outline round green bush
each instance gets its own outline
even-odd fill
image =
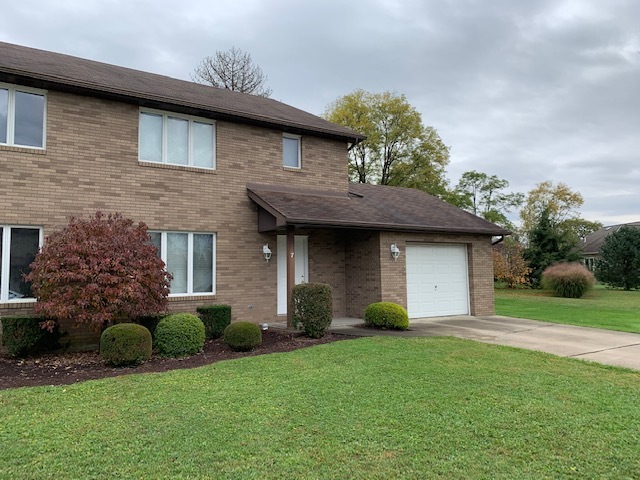
[[[148,329],[138,324],[130,323],[121,323],[112,326],[105,329],[100,338],[100,354],[104,361],[115,366],[132,365],[137,365],[143,363],[151,357],[152,351],[152,336]]]
[[[560,263],[551,266],[543,271],[541,284],[543,288],[553,290],[559,296],[567,298],[579,298],[592,288],[595,283],[594,275],[584,266],[578,263]]]
[[[154,333],[155,341],[155,346],[160,354],[169,357],[179,357],[192,355],[202,350],[205,342],[205,327],[202,321],[196,315],[185,313],[176,313],[164,317],[158,324]]]
[[[383,329],[387,329],[404,330],[408,329],[409,324],[409,320],[407,312],[403,307],[397,304],[389,302],[377,302],[369,305],[365,310],[365,324],[368,326]]]
[[[224,329],[224,341],[233,351],[249,351],[261,345],[262,341],[262,333],[260,327],[256,324],[249,322],[237,322],[231,324]]]

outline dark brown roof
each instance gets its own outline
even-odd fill
[[[602,228],[586,236],[581,247],[583,255],[598,255],[603,244],[608,235],[617,231],[624,226],[640,228],[640,222],[631,222],[631,223],[608,226]]]
[[[253,124],[299,133],[310,134],[354,142],[362,140],[364,136],[348,128],[333,124],[319,117],[275,100],[194,83],[159,75],[56,53],[0,42],[0,80],[48,89],[54,89],[130,102],[151,107],[171,109],[208,117]]]
[[[317,227],[373,229],[378,230],[426,232],[440,233],[459,233],[493,235],[507,235],[508,231],[417,189],[364,184],[350,184],[349,192],[290,187],[277,185],[247,184],[248,196],[275,218],[274,228],[280,228],[287,225]]]

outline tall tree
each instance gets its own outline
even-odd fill
[[[640,229],[624,226],[617,231],[607,236],[601,248],[601,260],[596,263],[596,278],[601,281],[611,286],[621,288],[627,290],[640,288]]]
[[[218,87],[264,97],[269,97],[273,91],[266,85],[267,78],[260,67],[254,64],[251,55],[234,46],[229,51],[218,51],[212,56],[205,57],[195,69],[191,76],[192,80],[197,83],[206,84]]]
[[[528,244],[524,251],[524,257],[531,269],[530,277],[531,283],[535,286],[539,285],[542,273],[546,268],[557,263],[564,262],[571,262],[579,260],[581,257],[576,239],[564,230],[554,221],[550,208],[543,209],[537,222],[529,232],[528,236],[529,240]]]
[[[522,224],[522,228],[524,232],[529,232],[540,219],[543,211],[546,210],[551,222],[557,225],[566,220],[573,218],[577,218],[577,210],[584,202],[582,195],[578,192],[572,191],[569,186],[561,182],[555,185],[550,181],[546,181],[539,184],[532,190],[527,195],[524,206],[520,212]]]
[[[509,182],[494,175],[489,175],[476,171],[469,171],[464,173],[454,191],[452,203],[476,215],[481,216],[487,220],[512,230],[516,229],[506,216],[511,210],[522,205],[524,198],[524,194],[504,191],[509,186]]]
[[[362,183],[375,183],[418,188],[437,195],[444,195],[446,188],[445,168],[449,161],[449,150],[434,128],[423,125],[420,113],[407,102],[405,95],[397,95],[389,92],[371,93],[360,89],[338,99],[327,107],[324,115],[329,121],[349,127],[366,135],[367,139],[349,150],[349,171],[352,181]]]

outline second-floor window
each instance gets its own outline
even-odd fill
[[[211,169],[215,169],[215,122],[202,118],[185,116],[167,112],[148,110],[141,110],[139,126],[139,160],[142,161]]]
[[[301,168],[301,138],[299,135],[283,134],[283,166],[291,168]]]
[[[5,145],[38,148],[44,148],[45,140],[45,123],[46,97],[43,91],[5,84],[0,84],[0,144]]]

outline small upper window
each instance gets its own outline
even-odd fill
[[[139,160],[143,161],[195,167],[211,169],[215,168],[215,126],[212,121],[201,118],[189,117],[166,112],[148,111],[141,111],[139,126]]]
[[[301,168],[301,138],[299,135],[283,134],[283,166],[293,168]]]
[[[45,96],[44,92],[10,85],[0,84],[0,144],[15,146],[20,146],[36,148],[44,148],[45,136]]]

